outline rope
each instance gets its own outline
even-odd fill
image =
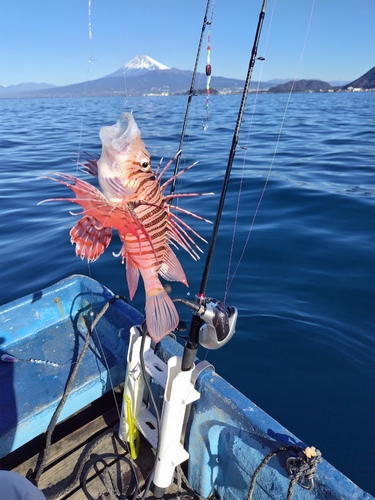
[[[184,500],[184,497],[190,499],[192,498],[190,494],[191,492],[194,496],[194,499],[199,500],[205,500],[205,498],[200,495],[196,492],[195,492],[193,488],[189,482],[180,464],[179,464],[176,469],[176,475],[178,491],[177,498],[176,500]],[[180,494],[182,487],[182,481],[183,481],[185,485],[187,490],[189,490],[189,496],[185,497],[185,494],[181,499]]]
[[[292,451],[296,453],[298,457],[291,457],[287,459],[287,469],[289,474],[290,482],[288,489],[286,500],[291,500],[293,491],[296,484],[298,484],[306,489],[312,489],[314,485],[314,479],[316,472],[317,466],[322,460],[321,452],[313,447],[309,447],[305,449],[295,446],[289,445],[291,446],[281,446],[277,449],[269,453],[261,462],[254,472],[249,489],[247,500],[251,500],[254,492],[257,477],[262,468],[275,456],[279,453],[286,451]],[[308,485],[302,482],[303,480],[308,481]]]
[[[287,468],[291,482],[288,489],[288,500],[291,499],[294,487],[297,483],[305,489],[312,489],[314,485],[314,480],[318,464],[322,461],[322,457],[321,452],[313,447],[309,447],[304,450],[301,450],[296,458],[290,457],[287,461]]]
[[[70,374],[61,399],[52,417],[47,429],[46,440],[46,444],[44,449],[41,453],[38,458],[37,464],[33,473],[28,475],[28,479],[32,481],[37,487],[40,478],[46,466],[48,457],[50,451],[52,436],[57,423],[57,421],[66,402],[70,392],[80,365],[89,346],[92,334],[92,332],[111,304],[120,299],[126,302],[126,298],[122,296],[116,295],[109,300],[103,307],[96,317],[91,325],[87,325],[87,320],[85,317],[84,319],[86,323],[87,330],[85,342],[73,369]]]
[[[76,364],[71,373],[67,384],[66,385],[63,395],[54,413],[47,429],[46,442],[45,448],[39,456],[35,470],[31,477],[31,478],[37,485],[46,465],[51,445],[52,435],[61,412],[70,392],[72,386],[80,364],[88,348],[91,337],[91,331],[89,328],[87,331],[85,343],[80,354]]]
[[[54,485],[49,485],[47,489],[42,490],[48,500],[55,500],[69,493],[81,475],[87,463],[87,461],[93,451],[102,441],[111,436],[117,436],[117,425],[115,427],[104,432],[103,434],[93,441],[89,442],[84,449],[75,466],[70,475]]]
[[[108,469],[108,465],[105,460],[111,459],[123,461],[130,467],[135,483],[135,487],[131,498],[134,500],[138,493],[138,476],[132,461],[125,456],[114,453],[107,453],[99,455],[93,455],[89,461],[85,463],[81,478],[81,487],[85,494],[87,499],[94,500],[87,490],[87,477],[90,470],[100,461],[104,467],[103,471],[101,471],[102,478],[108,494],[111,500],[116,500],[129,497],[120,492],[115,480],[112,477]],[[128,490],[131,484],[129,481]]]

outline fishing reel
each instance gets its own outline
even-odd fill
[[[199,343],[207,349],[214,350],[221,348],[231,339],[235,332],[238,313],[237,309],[232,306],[225,308],[221,302],[215,299],[207,298],[205,301],[205,308],[203,314],[199,315],[204,323],[203,323],[199,331]]]
[[[198,302],[193,302],[186,299],[177,299],[191,309],[200,320],[200,325],[198,337],[199,344],[209,350],[215,350],[224,346],[234,335],[238,316],[238,311],[236,307],[232,306],[225,307],[219,300],[212,298],[204,297],[206,298],[197,298]]]

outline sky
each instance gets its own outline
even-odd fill
[[[206,6],[206,0],[0,0],[0,86],[31,82],[65,85],[101,78],[115,71],[139,54],[145,54],[168,66],[186,70],[193,70]],[[265,61],[256,63],[253,77],[265,81],[273,79],[318,79],[326,81],[353,81],[375,66],[375,0],[268,0],[264,24],[257,55],[265,57]],[[213,8],[211,31],[211,62],[213,75],[245,79],[262,1],[258,0],[211,0],[209,19]],[[203,71],[206,61],[207,27],[198,70]]]

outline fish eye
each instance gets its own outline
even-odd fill
[[[149,166],[150,165],[148,161],[146,160],[142,160],[140,163],[141,167],[146,170]]]

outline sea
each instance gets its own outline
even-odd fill
[[[198,354],[213,363],[218,373],[303,441],[321,450],[323,457],[367,491],[375,494],[375,93],[333,93],[263,94],[249,93],[205,294],[238,308],[239,314],[235,336],[223,349]],[[115,123],[122,111],[132,111],[155,167],[163,157],[163,166],[178,151],[187,96],[128,97],[0,100],[1,207],[0,230],[1,305],[43,288],[67,276],[80,272],[99,281],[116,293],[128,295],[124,265],[113,254],[121,248],[117,234],[103,256],[90,265],[76,256],[68,233],[78,218],[70,213],[80,208],[66,201],[39,202],[49,199],[73,197],[69,189],[46,178],[50,172],[70,173],[95,184],[95,179],[80,171],[76,154],[100,154],[99,128]],[[211,95],[207,114],[204,96],[193,96],[182,150],[181,169],[197,161],[197,165],[178,178],[176,193],[215,193],[201,197],[187,197],[176,200],[177,206],[214,222],[233,139],[241,95]],[[188,278],[189,287],[172,282],[172,297],[193,298],[199,290],[209,245],[200,241],[201,259],[195,262],[184,250],[175,250]],[[181,217],[209,242],[213,225],[180,212]],[[144,307],[144,293],[141,284],[132,305],[141,311]],[[191,312],[179,304],[180,317],[189,327]]]

